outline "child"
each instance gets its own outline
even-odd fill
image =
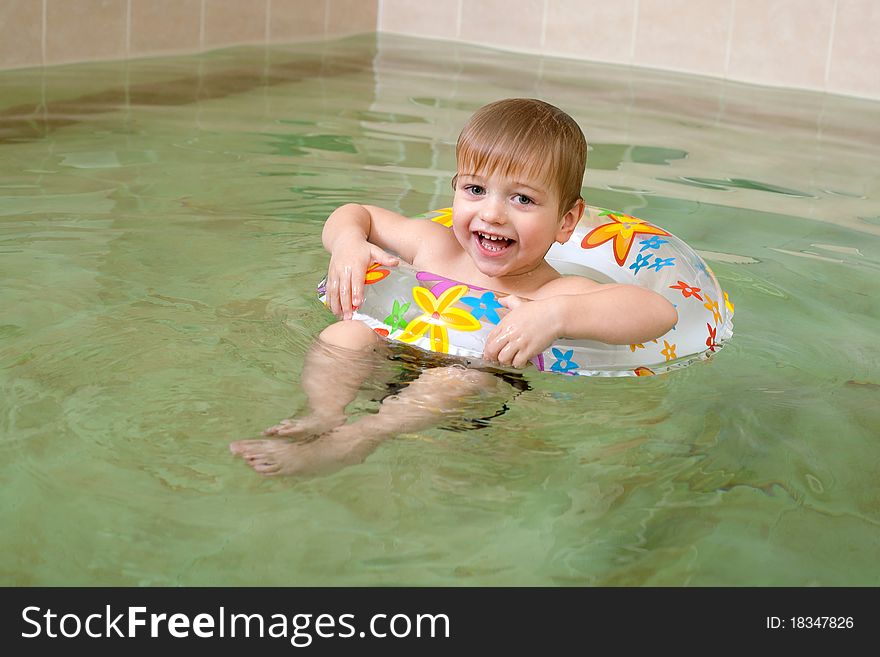
[[[390,349],[367,325],[351,319],[353,311],[363,301],[365,272],[372,263],[396,265],[399,257],[417,269],[506,294],[498,301],[509,310],[486,339],[484,360],[520,369],[559,338],[588,339],[614,344],[643,343],[665,334],[677,321],[676,309],[658,293],[636,286],[598,283],[579,276],[562,276],[543,259],[553,242],[566,243],[586,208],[580,193],[586,162],[587,143],[575,120],[554,106],[534,99],[509,99],[491,103],[476,112],[460,134],[456,148],[457,172],[452,182],[454,191],[452,230],[431,221],[407,218],[379,207],[348,204],[336,209],[326,221],[321,240],[331,256],[326,284],[328,306],[340,320],[326,328],[306,358],[302,380],[309,403],[309,415],[284,421],[263,433],[271,439],[236,441],[229,448],[258,472],[269,475],[325,471],[360,462],[387,437],[432,426],[464,412],[470,399],[509,394],[516,382],[496,369],[466,367],[452,359],[430,360],[415,380],[382,401],[379,412],[346,424],[345,409]],[[277,438],[312,439],[291,442]]]

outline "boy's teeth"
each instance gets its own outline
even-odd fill
[[[477,234],[484,249],[491,251],[502,251],[506,249],[513,240],[499,236],[489,235],[478,231]]]

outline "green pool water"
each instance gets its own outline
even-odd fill
[[[727,83],[711,79],[524,55],[401,37],[367,36],[332,42],[227,50],[195,56],[0,72],[0,540],[2,585],[224,585],[877,586],[880,543],[880,370],[878,366],[880,234],[880,104],[848,98]],[[588,202],[649,219],[677,234],[704,255],[736,306],[734,339],[713,359],[664,376],[597,380],[530,374],[531,388],[482,431],[426,430],[386,442],[361,465],[309,479],[260,477],[227,451],[230,440],[250,437],[301,408],[305,397],[297,382],[305,353],[319,331],[333,320],[313,295],[328,260],[319,242],[323,219],[341,202],[370,202],[413,214],[449,204],[455,139],[467,115],[488,101],[507,96],[540,96],[575,116],[591,144],[584,194]]]

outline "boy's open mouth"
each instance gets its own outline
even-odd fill
[[[492,253],[499,253],[505,250],[513,244],[515,240],[492,234],[475,231],[474,235],[478,243],[483,250]]]

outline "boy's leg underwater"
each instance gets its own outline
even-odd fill
[[[398,394],[385,398],[377,414],[364,416],[352,423],[339,426],[314,440],[303,442],[291,442],[275,440],[238,441],[230,446],[232,452],[243,457],[255,471],[265,475],[326,473],[361,462],[386,439],[398,434],[428,428],[462,416],[467,413],[469,398],[497,394],[499,385],[504,385],[497,377],[482,371],[453,366],[427,369]]]

